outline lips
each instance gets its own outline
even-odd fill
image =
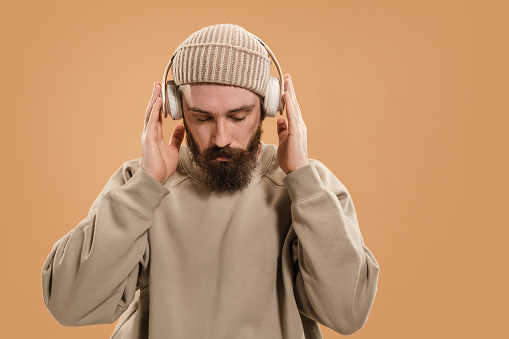
[[[217,157],[216,160],[223,161],[228,161],[231,159],[224,157]]]

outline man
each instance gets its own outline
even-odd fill
[[[249,69],[241,58],[215,58],[231,52],[267,58],[244,29],[236,25],[226,24],[206,27],[190,36],[178,49],[194,49],[193,58],[178,61],[172,73],[182,97],[184,124],[176,127],[168,144],[163,141],[161,109],[160,84],[156,82],[145,116],[141,158],[126,161],[110,179],[93,204],[87,217],[55,244],[42,269],[42,278],[44,302],[56,320],[66,327],[110,323],[120,318],[110,338],[321,338],[318,322],[344,335],[353,333],[364,326],[376,295],[379,267],[362,238],[351,198],[345,186],[319,161],[308,158],[306,130],[289,73],[284,78],[284,99],[288,121],[281,117],[277,124],[279,146],[262,143],[260,139],[264,113],[261,104],[268,73],[260,67]],[[202,48],[209,45],[217,46],[213,53],[203,53]],[[225,68],[219,60],[236,60]],[[187,146],[181,145],[185,135]],[[238,85],[238,78],[247,80]]]

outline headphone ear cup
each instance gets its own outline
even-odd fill
[[[274,77],[269,77],[266,93],[264,99],[264,107],[266,112],[266,116],[275,117],[277,112],[279,109],[280,99],[281,101],[280,94],[280,84],[278,79]]]
[[[182,119],[182,107],[178,90],[177,86],[175,84],[174,80],[166,81],[165,91],[166,89],[166,102],[162,104],[165,105],[166,112],[169,112],[173,120],[178,120]]]

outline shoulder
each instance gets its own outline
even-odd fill
[[[126,183],[141,167],[141,163],[142,157],[126,160],[117,172],[123,176]],[[179,156],[179,162],[176,170],[174,174],[168,179],[164,185],[169,188],[176,186],[186,179],[189,175],[185,170],[182,164],[183,159]]]
[[[318,160],[313,158],[309,158],[311,170],[306,172],[313,173],[318,177],[325,187],[336,193],[344,192],[348,194],[347,188],[329,168],[325,164]],[[277,157],[277,152],[278,146],[271,144],[273,148],[273,153],[270,165],[264,175],[266,177],[275,184],[279,186],[285,187],[284,178],[288,175],[280,168]]]
[[[121,172],[119,174],[124,178],[126,182],[134,175],[141,166],[141,157],[137,158],[136,158],[125,161],[120,167],[117,172]]]
[[[122,166],[123,166],[123,168],[131,170],[138,170],[141,166],[141,162],[142,158],[140,157],[132,159],[131,159],[124,162]]]
[[[121,186],[127,182],[136,172],[141,166],[141,157],[139,158],[131,159],[123,162],[115,171],[111,176],[109,180],[108,184],[113,184],[117,186]]]
[[[341,191],[348,192],[346,187],[334,173],[324,164],[318,160],[309,158],[310,162],[315,169],[321,180],[325,186],[335,192],[339,192]]]
[[[283,180],[286,176],[286,174],[280,167],[278,161],[277,154],[278,146],[272,144],[268,144],[273,148],[272,157],[269,165],[267,169],[264,173],[264,177],[265,176],[278,185],[284,186]],[[327,186],[333,183],[342,185],[339,180],[327,166],[323,163],[317,159],[309,158],[310,164],[316,171],[323,183]]]

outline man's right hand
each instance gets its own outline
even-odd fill
[[[141,167],[147,172],[156,180],[163,185],[175,171],[178,164],[180,146],[184,138],[185,133],[185,129],[184,125],[178,125],[174,130],[171,138],[169,144],[166,144],[163,138],[162,121],[162,98],[160,97],[161,87],[160,83],[156,81],[154,89],[145,114],[145,119],[144,128],[142,136],[142,156]]]

